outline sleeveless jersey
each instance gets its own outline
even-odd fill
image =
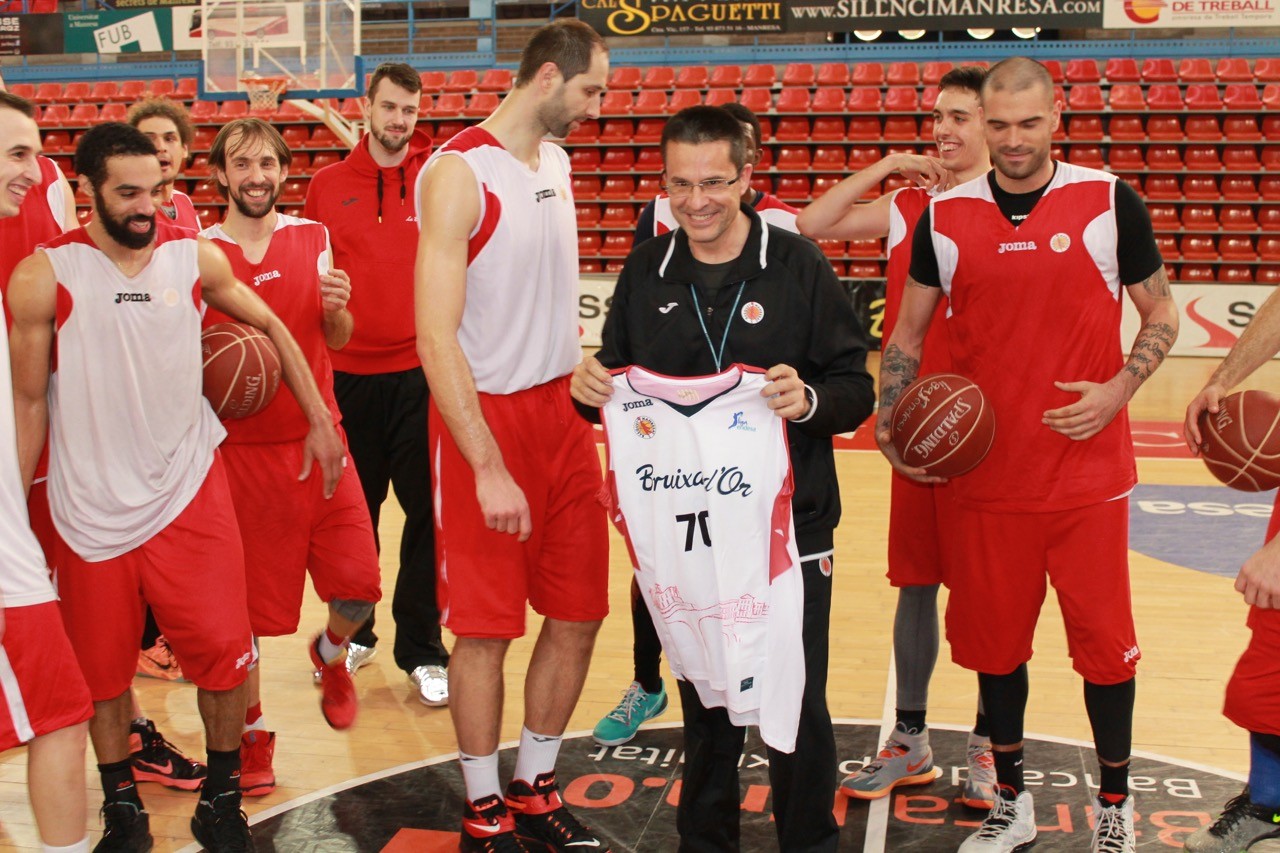
[[[1042,412],[1075,403],[1080,395],[1057,390],[1054,381],[1108,382],[1125,364],[1119,337],[1121,314],[1114,175],[1059,162],[1054,177],[1027,218],[1016,228],[997,207],[985,174],[933,200],[931,207],[932,240],[943,288],[950,301],[948,322],[955,372],[976,381],[990,402],[996,419],[996,435],[989,455],[976,469],[953,481],[956,498],[981,510],[1058,511],[1113,499],[1131,490],[1137,477],[1127,413],[1123,408],[1108,426],[1088,441],[1073,441],[1042,424]]]
[[[126,277],[80,227],[43,246],[57,279],[55,369],[50,380],[50,445],[49,494],[52,517],[61,536],[84,560],[95,562],[118,556],[145,542],[181,513],[202,485],[224,431],[202,393],[197,234],[157,218],[153,254],[147,266],[133,278]]]
[[[8,334],[0,334],[0,607],[9,608],[33,605],[55,600],[56,596],[42,550],[31,529],[18,459],[8,340]]]
[[[41,183],[30,188],[16,216],[0,219],[0,287],[7,293],[8,283],[13,271],[19,263],[35,251],[37,246],[62,234],[66,204],[60,170],[52,160],[42,156],[37,158],[41,172]]]
[[[799,233],[796,224],[796,218],[799,211],[769,193],[763,193],[753,208],[764,223],[777,226],[793,233]],[[665,192],[655,197],[654,208],[654,237],[677,229],[679,225],[671,209],[670,198]]]
[[[169,221],[178,226],[196,231],[200,230],[201,226],[196,209],[189,196],[182,192],[175,190],[171,198],[176,214],[176,218]],[[158,216],[168,217],[162,211]]]
[[[724,707],[735,725],[757,724],[766,743],[784,752],[793,752],[805,679],[802,638],[803,588],[791,514],[792,481],[785,422],[773,414],[759,391],[768,383],[762,371],[736,365],[717,375],[675,379],[634,367],[615,371],[614,394],[601,411],[609,457],[607,494],[610,516],[627,541],[638,584],[650,610],[673,672],[695,686],[705,707]]]
[[[886,271],[887,278],[881,342],[881,349],[889,341],[896,327],[910,266],[913,234],[920,217],[928,207],[931,197],[927,190],[915,187],[907,187],[895,191],[889,204],[890,222],[886,245],[888,256]],[[946,322],[946,310],[947,300],[945,296],[939,300],[925,338],[919,371],[919,375],[951,371],[951,359]]]
[[[480,392],[505,395],[537,386],[570,373],[582,356],[578,339],[578,266],[577,229],[568,158],[562,149],[547,141],[540,143],[539,169],[535,173],[505,150],[496,138],[480,127],[472,127],[461,132],[433,154],[428,163],[445,156],[461,157],[474,174],[481,202],[481,216],[469,240],[465,307],[457,336]],[[427,167],[419,175],[414,198],[418,198]]]
[[[277,222],[268,248],[259,264],[250,263],[237,243],[218,224],[200,233],[224,251],[237,278],[254,289],[290,329],[306,359],[336,425],[340,416],[333,390],[333,372],[323,331],[323,314],[319,276],[329,271],[329,239],[326,227],[310,220],[277,213]],[[305,439],[311,425],[293,395],[283,383],[273,400],[258,414],[242,419],[230,419],[225,422],[229,443],[278,443]],[[210,307],[205,314],[203,327],[235,320]]]

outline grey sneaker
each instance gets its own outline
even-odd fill
[[[971,808],[989,810],[994,804],[996,777],[994,760],[989,739],[970,732],[967,749],[967,773],[960,799],[962,804]]]
[[[1259,843],[1274,839],[1280,841],[1280,812],[1254,804],[1250,798],[1249,788],[1246,786],[1242,793],[1228,802],[1215,822],[1191,834],[1184,842],[1185,850],[1189,853],[1237,853],[1244,850],[1259,851],[1268,845]]]
[[[1095,827],[1090,848],[1091,853],[1135,853],[1136,847],[1134,824],[1134,798],[1128,795],[1123,802],[1117,805],[1110,804],[1100,798],[1096,801]]]
[[[447,668],[439,665],[424,665],[415,668],[408,676],[409,680],[417,688],[419,701],[428,706],[435,707],[447,706],[449,697]]]
[[[926,784],[935,780],[942,772],[934,766],[927,731],[917,734],[907,734],[896,727],[876,758],[841,782],[840,789],[847,796],[864,800],[878,799],[889,794],[897,786]]]
[[[358,669],[371,662],[377,653],[377,647],[361,645],[350,641],[347,648],[346,666],[348,673],[354,676]],[[316,669],[313,673],[313,679],[316,686],[321,683],[321,672]]]
[[[1034,843],[1037,833],[1032,795],[1024,790],[1013,800],[997,793],[994,805],[977,832],[969,836],[960,847],[958,853],[1009,853],[1031,847]]]

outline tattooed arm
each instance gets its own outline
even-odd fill
[[[1177,337],[1179,320],[1176,306],[1171,295],[1165,270],[1162,264],[1151,276],[1126,288],[1140,315],[1142,327],[1136,338],[1127,363],[1115,377],[1102,384],[1082,381],[1054,383],[1060,390],[1079,393],[1080,399],[1068,406],[1045,412],[1043,421],[1051,428],[1075,440],[1085,440],[1095,435],[1110,423],[1143,383],[1162,363]]]
[[[941,478],[926,475],[922,469],[910,467],[903,463],[890,439],[891,410],[904,389],[917,378],[925,335],[928,330],[941,293],[940,288],[922,284],[908,275],[896,327],[882,354],[879,381],[879,406],[876,429],[876,439],[881,451],[897,471],[910,478],[922,482],[943,482]]]

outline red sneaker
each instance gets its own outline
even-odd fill
[[[316,635],[310,646],[310,654],[313,665],[321,674],[321,687],[322,691],[321,706],[322,713],[327,723],[336,730],[348,729],[355,721],[358,709],[358,702],[351,675],[346,666],[346,650],[337,660],[326,664],[318,653],[320,635]]]
[[[276,736],[274,732],[258,731],[249,731],[242,735],[240,750],[241,765],[240,778],[241,793],[246,796],[264,796],[274,791],[276,784],[272,763]]]
[[[532,786],[523,780],[513,780],[506,790],[505,801],[507,807],[514,816],[515,829],[526,839],[539,842],[551,850],[561,850],[579,847],[589,848],[600,853],[609,853],[610,849],[607,843],[579,821],[564,805],[559,793],[554,771],[538,775]]]
[[[515,823],[502,798],[492,794],[475,803],[467,801],[464,808],[459,848],[464,853],[526,853],[531,850],[515,832]]]

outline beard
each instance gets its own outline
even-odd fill
[[[554,138],[563,138],[567,136],[573,122],[582,120],[577,117],[570,115],[562,100],[558,98],[543,105],[537,114],[540,122],[547,130],[548,135]]]
[[[1049,156],[1048,150],[1031,155],[1023,164],[1016,167],[1010,164],[1002,152],[996,151],[991,152],[992,160],[1000,172],[1010,178],[1017,180],[1024,179],[1034,174],[1043,167]]]
[[[111,216],[105,208],[99,195],[95,195],[94,207],[97,218],[110,238],[126,248],[136,250],[145,248],[153,242],[155,235],[155,215],[148,216],[134,215],[121,220]],[[144,232],[137,232],[130,229],[129,225],[134,222],[148,222],[150,227]]]
[[[257,219],[263,218],[272,212],[281,192],[281,187],[276,186],[271,194],[260,201],[250,201],[243,196],[245,187],[241,186],[239,193],[235,194],[229,193],[230,200],[234,203],[239,212],[246,217]]]
[[[397,140],[389,135],[385,126],[381,128],[372,129],[372,133],[384,150],[390,153],[396,153],[403,149],[408,143],[411,136],[406,129],[402,136]]]

